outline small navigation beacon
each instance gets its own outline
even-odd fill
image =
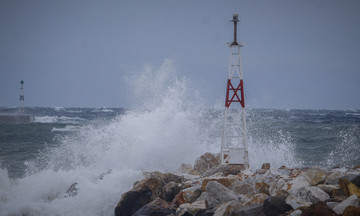
[[[22,115],[25,111],[24,98],[24,91],[23,86],[24,82],[22,79],[20,83],[21,85],[20,91],[19,104],[18,113],[22,113]]]
[[[241,63],[240,48],[244,46],[244,43],[237,41],[237,24],[239,21],[238,14],[233,14],[233,19],[230,21],[234,23],[234,38],[232,43],[228,43],[230,50],[230,60],[228,70],[224,116],[221,146],[221,165],[242,165],[244,169],[250,168],[249,167],[246,121],[246,117],[244,96],[243,79]]]

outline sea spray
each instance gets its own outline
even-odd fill
[[[187,103],[187,92],[185,80],[171,79],[174,81],[166,86],[164,93],[155,95],[159,98],[152,98],[156,103],[150,105],[151,98],[145,101],[143,109],[133,109],[109,122],[96,122],[79,127],[72,134],[61,137],[53,142],[58,142],[57,147],[50,147],[42,151],[36,159],[27,162],[28,167],[26,176],[6,185],[0,189],[2,194],[8,194],[1,200],[0,211],[2,215],[113,215],[113,209],[123,192],[129,189],[134,182],[142,177],[142,172],[155,170],[166,171],[175,171],[183,162],[192,163],[205,149],[199,133],[200,128],[197,124],[200,115],[198,108],[193,109],[194,103]],[[77,195],[68,197],[66,193],[70,185],[77,183]]]
[[[332,167],[336,166],[349,167],[360,164],[359,146],[360,142],[360,126],[356,125],[352,127],[341,128],[337,134],[336,145],[329,154],[327,158],[323,163],[324,166]]]

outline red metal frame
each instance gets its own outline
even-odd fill
[[[226,98],[225,105],[227,107],[229,107],[232,102],[239,102],[243,109],[245,106],[244,97],[243,84],[243,80],[241,79],[239,84],[238,84],[237,88],[234,88],[231,82],[231,79],[228,79],[227,84]],[[229,100],[230,95],[230,91],[234,92],[233,93],[232,97]],[[242,97],[239,97],[238,92],[240,89],[240,96]],[[234,100],[236,96],[237,100]]]

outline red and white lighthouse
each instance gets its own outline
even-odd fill
[[[238,14],[233,14],[234,32],[234,41],[228,44],[230,49],[230,58],[226,90],[225,108],[224,113],[223,128],[221,148],[221,164],[231,164],[244,165],[245,168],[249,168],[246,122],[246,116],[244,96],[244,87],[241,63],[240,48],[244,46],[244,43],[237,41],[237,32]]]

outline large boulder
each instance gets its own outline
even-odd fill
[[[133,216],[149,216],[153,215],[160,216],[167,216],[176,212],[176,207],[173,205],[168,203],[160,198],[158,198],[153,201],[147,204],[134,213]]]
[[[256,182],[255,185],[255,189],[257,193],[264,193],[268,195],[269,195],[269,189],[270,185],[267,183],[263,181],[261,182]]]
[[[193,203],[185,203],[180,205],[178,209],[177,207],[176,213],[176,216],[194,215],[196,215],[201,212],[206,210],[206,204],[205,200],[201,201],[197,201]]]
[[[332,169],[327,175],[325,181],[326,184],[336,184],[338,183],[338,179],[344,176],[347,170],[344,168],[335,168],[337,169]]]
[[[297,194],[300,189],[306,186],[309,186],[310,184],[303,176],[299,176],[286,183],[282,189],[282,190],[286,191],[290,194],[294,194],[293,195]]]
[[[192,187],[186,188],[181,191],[177,194],[172,202],[173,203],[179,206],[182,204],[187,203],[193,203],[202,193],[200,186],[194,186]]]
[[[281,176],[288,176],[292,173],[292,169],[289,168],[285,166],[282,166],[275,171]]]
[[[265,170],[269,170],[270,168],[270,163],[263,163],[261,169]]]
[[[156,171],[155,171],[147,174],[147,178],[154,178],[158,179],[163,182],[162,183],[164,186],[167,183],[172,181],[177,183],[181,183],[185,181],[185,178],[182,176],[176,175],[172,173],[164,173]]]
[[[360,214],[360,208],[357,208],[353,206],[348,206],[344,211],[342,215],[343,216],[359,216]]]
[[[152,191],[149,187],[143,187],[143,188],[136,190],[132,190],[125,193],[121,196],[121,199],[115,209],[115,216],[130,216],[134,214],[137,210],[146,204],[151,201]]]
[[[287,216],[301,216],[302,212],[301,210],[296,210],[292,212]]]
[[[207,208],[212,209],[216,206],[219,205],[220,202],[210,194],[209,194],[206,192],[202,192],[201,194],[196,201],[196,202],[199,201],[205,201],[206,203]]]
[[[180,192],[181,188],[178,183],[172,181],[163,186],[162,196],[165,201],[169,202],[173,200],[176,195]]]
[[[187,188],[183,190],[182,189],[183,197],[183,198],[186,203],[193,203],[201,194],[202,193],[201,188],[200,186],[196,186],[188,188]]]
[[[223,177],[219,177],[215,178],[207,178],[203,179],[201,187],[202,192],[203,191],[205,191],[208,183],[212,181],[215,181],[219,183],[228,188],[230,188],[230,187],[235,181],[239,181],[235,178]]]
[[[352,195],[358,195],[356,196],[360,197],[360,188],[356,186],[356,185],[351,182],[346,186],[348,186],[349,194]]]
[[[218,208],[217,207],[214,213],[214,216],[228,216],[232,215],[232,213],[234,208],[239,208],[237,207],[242,205],[238,202],[233,200],[226,203],[221,204]]]
[[[230,201],[230,202],[225,203],[218,207],[215,212],[214,215],[215,216],[265,216],[265,215],[262,211],[262,205],[258,205],[244,206],[242,205],[238,202],[234,201]]]
[[[352,179],[351,182],[356,185],[356,186],[360,188],[360,175],[358,175]],[[359,164],[358,166],[360,166]]]
[[[302,213],[301,216],[337,216],[337,214],[329,207],[323,202],[319,202],[312,204],[309,208],[305,209]]]
[[[274,196],[276,197],[270,197],[264,201],[262,211],[268,216],[277,216],[285,213],[286,212],[291,210],[293,208],[285,202],[286,197],[280,197]]]
[[[118,204],[115,208],[115,216],[126,215],[131,215],[135,213],[139,208],[152,201],[159,197],[164,198],[164,191],[163,187],[170,182],[181,183],[184,179],[184,178],[171,173],[152,172],[147,174],[147,177],[138,182],[135,183],[133,189],[123,194],[122,195],[120,200]],[[169,197],[166,198],[170,199]]]
[[[317,169],[308,169],[308,170],[301,174],[305,179],[306,180],[313,186],[314,186],[325,181],[326,174],[323,170]]]
[[[356,195],[360,197],[360,188],[358,187],[353,183],[347,179],[345,178],[340,178],[338,181],[339,187],[341,187],[337,190],[334,190],[333,193],[336,196],[347,196]]]
[[[297,194],[298,197],[300,197],[306,201],[309,202],[315,203],[319,201],[324,201],[331,198],[330,197],[326,192],[325,192],[319,188],[314,186],[307,186],[300,188]]]
[[[217,205],[228,202],[233,200],[238,201],[239,201],[239,197],[232,191],[221,184],[215,181],[209,181],[206,187],[206,192],[208,197],[206,199],[208,202],[208,204],[209,206],[212,202],[212,206],[209,207],[214,207]]]
[[[254,183],[253,179],[245,179],[247,180],[239,181],[240,180],[235,181],[231,184],[230,189],[236,193],[236,194],[241,195],[250,194],[248,195],[256,194],[257,192],[255,185],[255,181]]]
[[[275,179],[275,180],[269,183],[269,195],[272,196],[280,196],[287,195],[288,193],[286,190],[288,187],[286,182],[282,179]]]
[[[335,184],[337,185],[329,185],[325,184],[321,184],[316,186],[319,188],[330,195],[331,196],[333,196],[333,192],[334,190],[338,190],[340,188],[339,185]]]
[[[300,207],[307,207],[311,205],[312,203],[307,201],[302,198],[298,196],[293,195],[289,195],[286,199],[285,202],[290,205],[293,209],[296,209]]]
[[[204,171],[201,175],[202,178],[208,177],[217,174],[221,176],[236,175],[240,174],[238,173],[243,173],[245,170],[245,166],[243,165],[218,165],[220,166],[212,167],[211,169]]]
[[[241,197],[241,202],[243,206],[247,206],[262,205],[265,200],[270,197],[267,194],[263,193],[257,193],[259,194],[251,195],[245,195]]]
[[[360,199],[355,195],[353,195],[349,197],[345,200],[340,203],[336,206],[335,206],[333,210],[338,214],[340,215],[343,214],[344,210],[349,206],[359,207],[359,203]]]
[[[196,159],[194,166],[194,170],[200,173],[202,173],[214,167],[217,167],[219,164],[219,158],[218,154],[211,153],[207,152]]]
[[[241,208],[234,209],[233,211],[233,215],[240,216],[266,216],[266,214],[262,211],[263,207],[262,204],[257,204],[259,205],[255,205],[245,206]]]

